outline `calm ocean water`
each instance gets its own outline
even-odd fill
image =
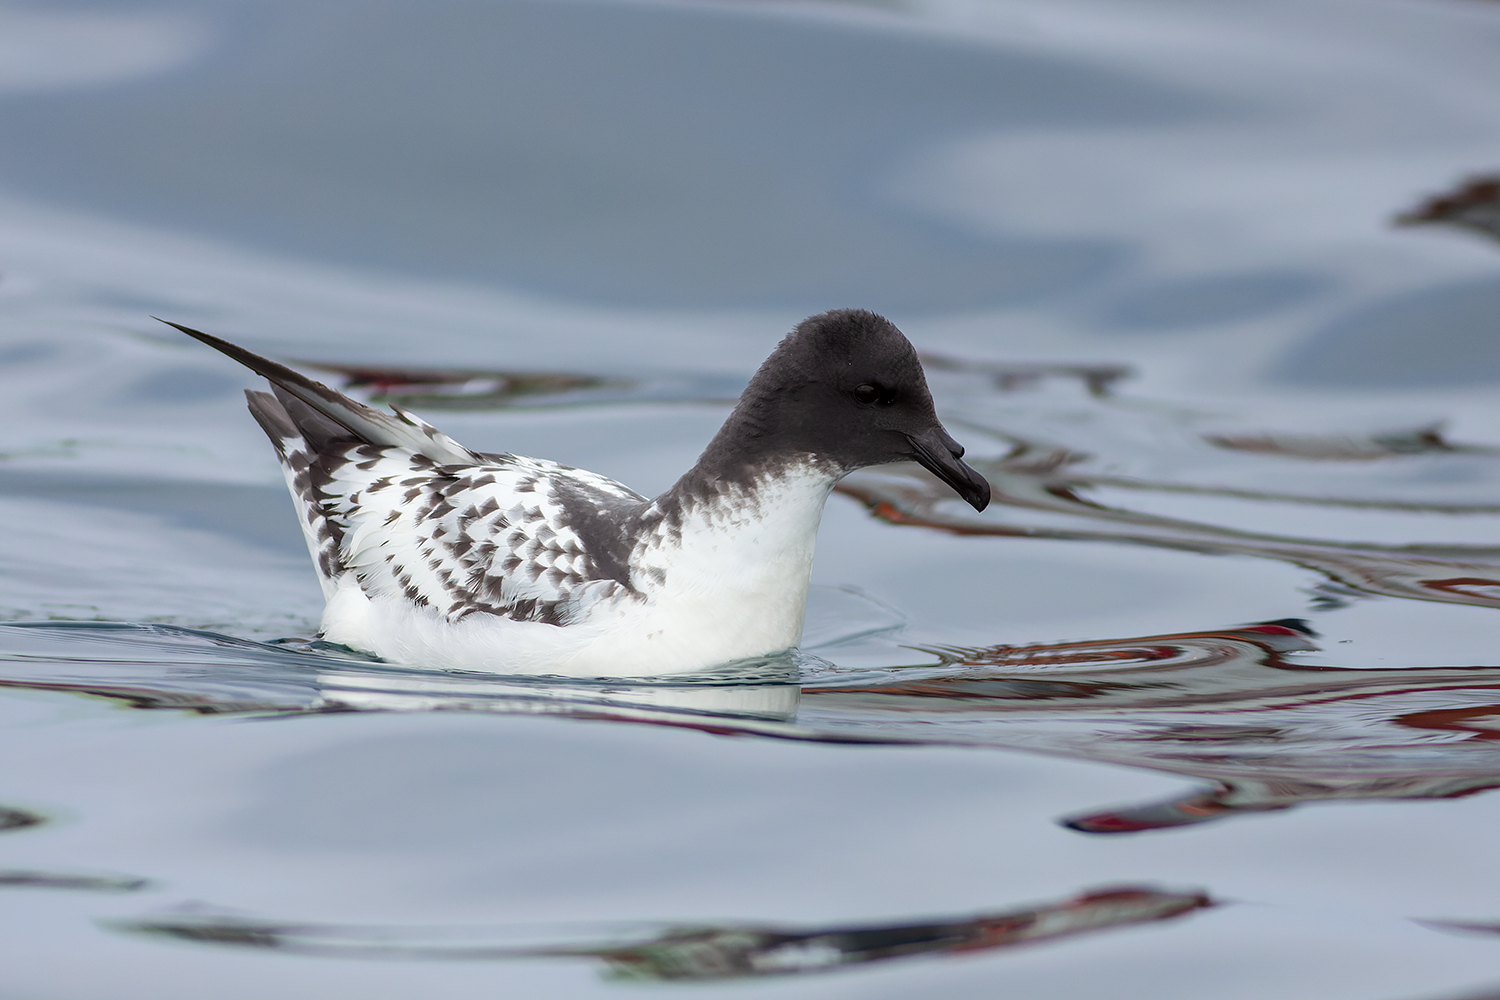
[[[24,999],[605,997],[640,990],[775,997],[1475,999],[1500,995],[1500,794],[1500,250],[1482,226],[1393,226],[1395,217],[1500,165],[1500,5],[1438,0],[745,2],[612,0],[132,0],[0,7],[0,995]],[[220,334],[377,402],[402,402],[472,448],[551,457],[656,493],[692,463],[761,359],[802,316],[842,305],[883,311],[923,350],[939,411],[993,485],[997,502],[977,515],[914,467],[867,469],[828,502],[802,651],[688,677],[600,682],[453,674],[373,661],[315,640],[321,598],[272,451],[242,406],[247,373],[150,318],[156,315]]]

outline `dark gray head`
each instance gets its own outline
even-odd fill
[[[699,468],[729,477],[776,461],[810,456],[843,474],[870,465],[909,460],[918,461],[980,511],[988,504],[990,489],[985,479],[959,460],[965,450],[949,436],[937,418],[918,355],[904,335],[885,318],[864,310],[835,310],[806,319],[786,337],[753,377],[733,414],[703,456]]]

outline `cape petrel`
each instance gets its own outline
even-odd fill
[[[208,334],[170,323],[270,380],[271,392],[246,391],[250,410],[276,448],[326,600],[323,639],[398,662],[442,669],[571,676],[639,676],[689,671],[787,650],[800,641],[816,536],[825,500],[841,477],[865,466],[915,459],[981,511],[989,503],[989,483],[960,459],[964,451],[939,422],[916,351],[894,324],[869,311],[837,309],[802,321],[766,360],[696,464],[663,494],[651,500],[604,476],[539,459],[470,451],[411,413],[378,411],[282,366]]]

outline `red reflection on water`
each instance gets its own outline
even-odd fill
[[[1371,670],[1299,665],[1287,657],[1314,648],[1309,633],[1291,623],[1276,622],[1231,629],[1082,642],[933,650],[950,670],[937,674],[915,667],[908,681],[897,671],[880,684],[808,686],[797,721],[800,729],[905,736],[913,742],[1005,746],[1147,768],[1203,779],[1211,785],[1168,801],[1125,806],[1069,817],[1064,824],[1085,833],[1128,833],[1179,827],[1326,800],[1451,798],[1500,787],[1500,667],[1468,667]]]
[[[1247,807],[1229,805],[1218,800],[1215,793],[1209,792],[1179,800],[1136,808],[1104,812],[1075,817],[1063,821],[1065,825],[1080,832],[1102,834],[1135,833],[1195,824],[1222,818],[1228,813],[1248,811]],[[1289,808],[1285,805],[1268,805],[1252,811],[1268,811]]]
[[[1399,226],[1438,224],[1456,227],[1500,240],[1500,175],[1474,175],[1459,183],[1454,189],[1429,198],[1414,208],[1397,216],[1394,221]]]
[[[435,369],[395,366],[352,365],[322,362],[299,362],[304,366],[343,376],[343,388],[367,390],[375,400],[440,408],[464,409],[502,407],[529,396],[549,395],[622,384],[618,381],[570,373],[461,369]]]
[[[1472,708],[1441,709],[1415,712],[1393,718],[1394,722],[1417,729],[1463,733],[1479,740],[1500,740],[1500,704]]]
[[[1453,594],[1465,599],[1465,603],[1479,603],[1488,601],[1500,603],[1500,580],[1483,577],[1457,577],[1449,579],[1421,580],[1420,584],[1432,590]]]

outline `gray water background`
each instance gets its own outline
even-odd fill
[[[352,663],[325,649],[224,643],[312,637],[320,600],[271,451],[241,405],[245,373],[148,319],[164,315],[291,361],[595,375],[615,388],[426,414],[465,445],[556,458],[656,492],[691,464],[757,363],[804,314],[847,304],[882,310],[948,368],[929,366],[940,410],[973,456],[997,461],[1018,445],[1071,453],[1087,499],[1146,515],[1329,543],[1493,545],[1500,492],[1500,253],[1474,235],[1390,228],[1391,216],[1467,174],[1500,166],[1500,7],[1443,2],[1063,3],[220,2],[0,7],[0,611],[12,623],[0,644],[0,805],[37,822],[0,831],[0,993],[28,998],[595,996],[634,990],[824,997],[1459,997],[1500,985],[1500,941],[1420,921],[1497,922],[1493,796],[1471,792],[1499,774],[1484,729],[1366,737],[1395,712],[1301,694],[1254,706],[1256,729],[1200,705],[954,719],[917,701],[873,719],[856,697],[804,696],[795,718],[733,707],[640,710],[661,692],[497,688]],[[1191,635],[1182,649],[1244,623],[1304,618],[1320,636],[1292,662],[1402,677],[1402,713],[1484,708],[1485,683],[1447,694],[1411,677],[1414,669],[1495,666],[1495,607],[1361,590],[1304,562],[1197,543],[1141,546],[1114,534],[1061,538],[1077,516],[997,504],[985,524],[1031,526],[1041,537],[968,536],[883,522],[843,494],[830,500],[816,565],[806,661],[770,665],[769,704],[789,685],[880,688],[947,670],[931,650]],[[1216,908],[1041,944],[724,982],[619,985],[588,959],[319,954],[138,932],[153,921],[281,921],[368,943],[599,939],[631,925],[804,928],[901,925],[1044,906],[1115,884],[1212,895]],[[1183,797],[1219,781],[1260,806],[1218,821],[1112,837],[1076,832],[1067,817]],[[994,365],[1127,365],[1104,397],[1067,373],[1005,381]],[[1449,448],[1386,447],[1436,427]],[[1368,500],[1364,508],[1275,501],[1271,495]],[[1213,440],[1294,442],[1278,451],[1215,446]]]

